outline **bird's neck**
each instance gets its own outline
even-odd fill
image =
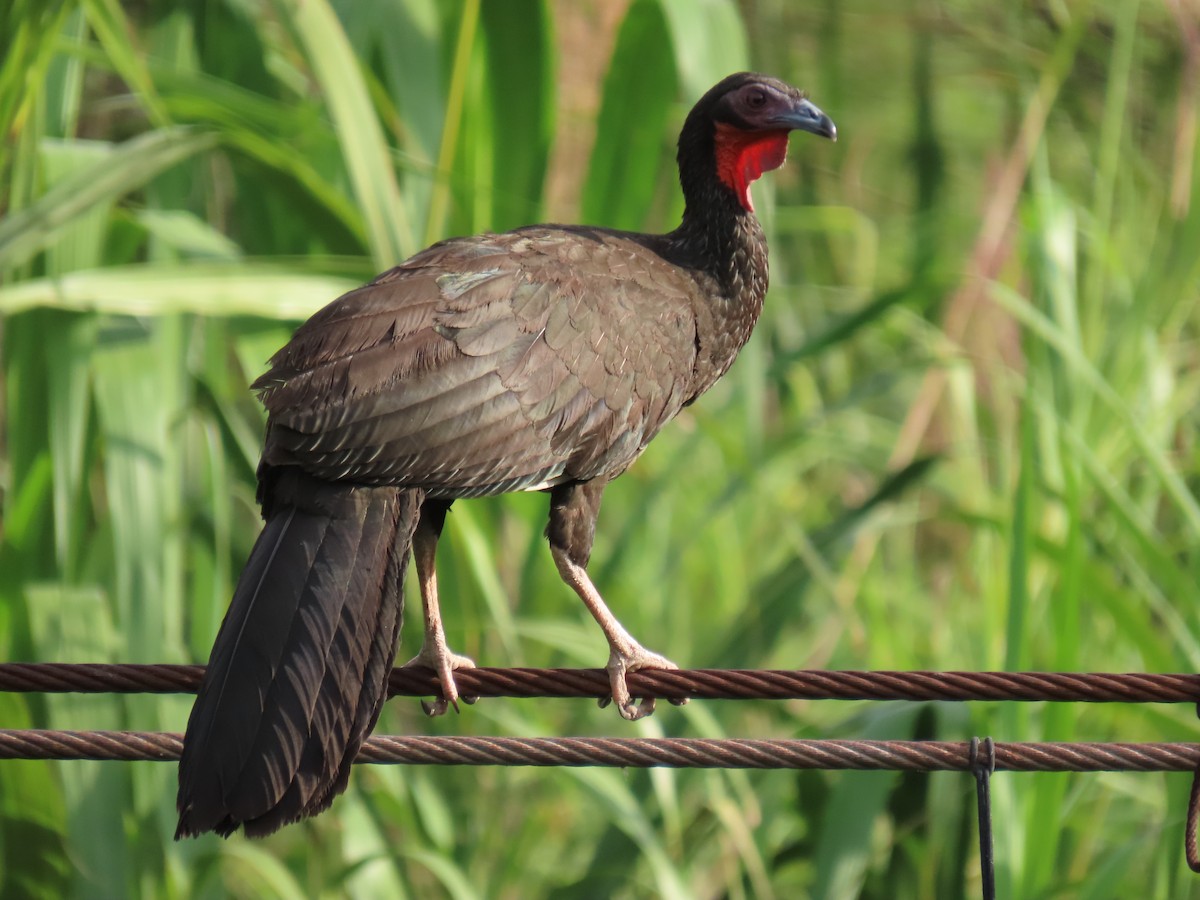
[[[724,299],[757,318],[768,286],[769,274],[766,242],[760,225],[753,212],[742,207],[734,194],[712,179],[705,183],[685,187],[685,210],[681,224],[671,235],[673,241],[693,264],[705,270],[716,282]]]
[[[768,263],[765,237],[754,213],[748,185],[766,168],[777,167],[782,161],[778,134],[766,135],[757,141],[747,140],[746,136],[692,113],[686,121],[679,140],[677,158],[685,208],[681,224],[670,236],[685,257],[715,280],[720,299],[730,307],[719,311],[719,316],[749,320],[750,328],[758,317],[768,285]],[[769,144],[776,150],[773,154],[760,152]],[[782,149],[786,153],[786,133]]]
[[[768,283],[767,246],[760,226],[752,211],[743,208],[732,193],[714,180],[708,185],[685,185],[686,211],[679,227],[667,237],[673,261],[693,271],[703,300],[696,306],[697,356],[690,390],[692,399],[704,392],[727,371],[748,339],[761,312]]]

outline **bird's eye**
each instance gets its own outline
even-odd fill
[[[765,92],[759,89],[755,89],[748,92],[745,99],[748,106],[754,109],[762,108],[767,103],[767,97]]]

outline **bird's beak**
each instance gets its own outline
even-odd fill
[[[771,124],[776,124],[790,129],[806,131],[836,141],[837,137],[837,129],[831,118],[806,99],[800,99],[795,101],[789,110],[776,116],[771,120]]]

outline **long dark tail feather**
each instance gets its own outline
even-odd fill
[[[241,825],[249,836],[264,836],[291,822],[324,810],[346,788],[352,761],[378,718],[395,653],[403,612],[403,579],[423,497],[420,490],[340,485],[308,477],[297,470],[273,470],[264,501],[266,523],[238,583],[229,611],[220,629],[188,724],[179,770],[177,838],[213,831],[227,837]]]

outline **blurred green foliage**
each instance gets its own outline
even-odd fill
[[[679,213],[671,145],[686,108],[718,77],[748,65],[804,86],[839,125],[840,144],[794,139],[790,165],[754,188],[772,242],[773,286],[759,331],[728,378],[668,430],[607,496],[592,573],[633,634],[681,663],[695,666],[1176,671],[1200,669],[1198,401],[1200,19],[1186,2],[834,2],[635,0],[623,12],[598,96],[595,148],[556,164],[578,170],[580,218],[607,225],[665,230]],[[543,219],[554,144],[581,124],[563,111],[563,64],[597,50],[601,3],[296,0],[11,0],[0,14],[0,308],[3,317],[3,533],[0,542],[0,656],[9,660],[202,662],[258,527],[253,479],[263,415],[246,388],[298,320],[433,239]],[[7,897],[969,897],[979,892],[970,779],[944,774],[362,768],[332,812],[264,841],[173,841],[174,767],[151,763],[0,763],[0,895]],[[587,703],[492,701],[428,722],[411,701],[391,702],[379,729],[393,732],[806,737],[1195,740],[1190,709],[995,704],[694,703],[631,726]],[[1119,774],[998,776],[994,784],[1000,894],[1011,897],[1187,897],[1199,892],[1180,853],[1186,778]],[[557,578],[541,537],[546,499],[524,495],[456,505],[440,561],[451,645],[490,665],[599,665],[605,650],[587,614]],[[0,695],[4,727],[183,729],[189,698]]]

